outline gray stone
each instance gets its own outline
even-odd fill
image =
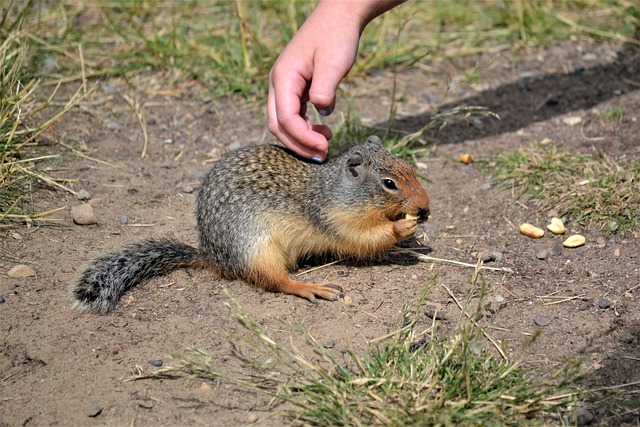
[[[581,426],[590,425],[594,419],[594,415],[588,410],[584,408],[577,408],[572,415],[572,421],[576,421],[575,422],[577,426]]]
[[[335,343],[333,339],[329,339],[325,341],[324,340],[323,347],[324,347],[328,349],[332,349],[335,345]]]
[[[78,200],[85,201],[90,199],[91,198],[91,194],[85,189],[81,189],[77,194],[76,196]]]
[[[536,252],[536,258],[540,260],[545,260],[547,259],[549,255],[549,251],[547,249],[543,249]]]
[[[97,223],[94,213],[93,208],[90,204],[86,203],[78,206],[74,206],[71,210],[71,214],[73,218],[74,223],[81,225],[89,225]]]
[[[86,415],[89,417],[96,417],[102,412],[102,408],[98,405],[96,404],[92,404]]]
[[[603,309],[607,309],[611,307],[611,303],[608,299],[604,298],[601,298],[599,301],[598,306],[599,304],[599,308]]]
[[[547,326],[551,324],[552,320],[550,317],[546,316],[536,316],[533,320],[536,325],[544,327],[545,326]]]
[[[163,361],[160,359],[152,359],[148,361],[149,364],[155,367],[160,367],[163,365]]]

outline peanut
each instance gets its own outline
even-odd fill
[[[544,230],[533,225],[528,223],[524,223],[522,224],[521,224],[519,229],[522,234],[529,237],[534,238],[541,238],[544,234]]]
[[[563,246],[569,248],[575,248],[584,245],[586,241],[585,237],[581,235],[572,235],[563,242]]]
[[[548,226],[547,224],[547,229],[553,233],[558,235],[560,234],[564,234],[566,230],[564,226],[563,222],[560,218],[554,217],[553,217],[550,224]]]

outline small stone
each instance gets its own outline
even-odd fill
[[[36,272],[30,267],[26,265],[16,265],[8,271],[7,275],[11,278],[23,278],[35,276]]]
[[[501,252],[497,251],[483,251],[478,254],[478,259],[485,263],[495,261],[499,261],[501,260],[503,255]]]
[[[577,408],[572,415],[572,419],[576,424],[577,426],[581,426],[590,425],[594,419],[594,415],[588,410],[584,408]]]
[[[335,344],[334,340],[333,339],[329,339],[325,341],[324,340],[323,347],[329,349],[330,349],[334,348]]]
[[[546,249],[544,249],[537,252],[536,253],[536,258],[540,260],[545,260],[547,259],[549,255],[549,251]]]
[[[101,413],[102,409],[101,407],[96,404],[92,404],[89,410],[86,415],[89,417],[96,417]]]
[[[571,116],[567,117],[564,117],[562,120],[563,123],[569,126],[575,126],[581,123],[582,123],[582,117],[578,116]]]
[[[498,294],[495,294],[493,298],[495,302],[499,303],[503,303],[505,300],[505,299],[502,295]]]
[[[537,316],[533,319],[535,324],[542,327],[547,326],[551,324],[552,320],[550,317],[546,316]]]
[[[126,225],[128,222],[128,217],[126,215],[122,215],[119,217],[119,221],[121,225]]]
[[[617,231],[619,227],[619,223],[617,221],[613,220],[609,222],[609,229],[612,233],[613,232]]]
[[[149,364],[155,367],[160,367],[163,365],[163,361],[160,359],[152,359],[148,361]]]
[[[247,417],[247,423],[249,424],[253,424],[257,422],[259,418],[258,415],[254,414],[249,414]]]
[[[142,400],[137,402],[139,407],[146,409],[152,409],[154,405],[153,406],[153,402],[146,400]]]
[[[182,189],[183,192],[189,194],[193,193],[194,192],[194,188],[191,186],[184,186]]]
[[[614,256],[619,257],[621,253],[619,248],[615,248],[614,251]]]
[[[208,383],[204,382],[203,382],[200,387],[200,391],[206,392],[211,390],[211,386]]]
[[[344,296],[343,301],[343,302],[345,305],[349,305],[353,304],[353,301],[351,297],[347,295],[348,296]]]
[[[193,178],[197,180],[204,180],[207,174],[206,172],[202,171],[197,171],[193,173]]]
[[[77,199],[81,201],[85,201],[90,199],[91,198],[91,194],[85,189],[81,189],[76,195]]]
[[[430,306],[425,310],[425,314],[428,318],[438,320],[444,320],[445,318],[443,310],[435,307]]]
[[[601,298],[599,301],[598,306],[599,304],[599,308],[603,309],[607,309],[611,307],[611,303],[608,299],[604,298]]]
[[[90,204],[86,203],[78,206],[74,206],[71,210],[71,214],[73,218],[74,223],[81,225],[89,225],[97,223],[94,213],[93,208]]]
[[[6,301],[4,297],[1,295],[0,296],[0,304],[4,303]]]
[[[551,250],[551,252],[554,256],[558,256],[562,255],[563,251],[563,247],[561,244],[557,244],[559,245],[555,245]]]

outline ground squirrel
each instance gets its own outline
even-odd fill
[[[289,272],[305,257],[317,255],[341,255],[368,257],[381,253],[414,234],[418,223],[425,221],[429,214],[429,198],[410,165],[390,153],[376,136],[372,136],[364,143],[353,147],[340,156],[319,165],[297,157],[285,148],[273,145],[252,146],[232,152],[219,160],[204,180],[197,199],[197,219],[200,245],[198,249],[170,239],[149,239],[126,247],[122,252],[107,254],[94,261],[73,286],[73,297],[77,307],[100,313],[113,311],[122,293],[143,281],[186,267],[207,268],[228,279],[243,279],[270,291],[296,295],[314,302],[316,297],[335,301],[343,291],[338,285],[302,283],[289,278]]]

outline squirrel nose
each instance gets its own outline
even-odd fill
[[[417,222],[420,223],[421,223],[427,220],[430,213],[430,210],[427,208],[420,208],[418,211],[417,218],[418,216]]]

